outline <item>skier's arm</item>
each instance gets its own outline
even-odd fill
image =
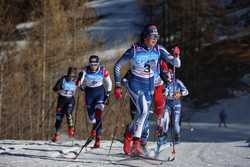
[[[131,48],[127,50],[122,56],[115,64],[114,69],[114,73],[115,85],[120,87],[121,85],[121,66],[124,64],[128,63],[130,58],[132,57],[133,53],[133,48]]]
[[[76,85],[80,87],[80,85],[81,87],[85,78],[86,72],[84,68],[80,73],[79,72],[78,78],[76,82]]]
[[[163,60],[161,60],[160,63],[160,76],[162,80],[166,83],[168,82],[168,78],[167,74],[168,72],[168,67],[167,63]]]
[[[189,93],[188,88],[187,90],[186,86],[183,84],[184,83],[179,80],[177,80],[177,82],[180,87],[181,95],[183,96],[187,96]]]
[[[104,78],[105,88],[107,92],[111,92],[112,88],[112,82],[109,72],[106,70],[104,70]]]
[[[165,96],[167,97],[169,94],[169,89],[166,85],[165,90]]]
[[[64,77],[63,77],[58,80],[53,88],[53,91],[58,92],[61,88],[63,81]]]
[[[166,49],[159,45],[159,49],[161,56],[161,58],[165,60],[167,62],[168,62],[174,66],[178,68],[182,67],[181,66],[181,61],[179,57],[180,56],[176,56],[176,57],[170,54]]]

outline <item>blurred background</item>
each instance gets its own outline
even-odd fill
[[[179,46],[181,50],[182,68],[177,70],[177,76],[183,81],[190,91],[190,95],[184,99],[185,103],[194,108],[203,108],[217,103],[217,100],[235,97],[239,93],[249,94],[250,88],[250,0],[111,0],[11,0],[1,0],[0,5],[0,125],[0,139],[49,139],[52,133],[55,119],[56,94],[51,90],[58,78],[66,73],[68,66],[74,66],[79,69],[87,64],[88,57],[92,54],[97,54],[113,76],[113,64],[131,44],[137,41],[143,26],[149,23],[157,24],[161,36],[159,43],[164,46],[170,51],[175,46]],[[130,119],[128,101],[123,108],[118,108],[120,104],[112,97],[111,103],[106,108],[112,112],[104,122],[104,138],[110,138],[117,121],[117,117],[121,113],[125,115],[121,120],[120,131],[123,131],[126,124]],[[91,126],[87,123],[83,92],[78,91],[76,95],[76,106],[74,114],[76,129],[76,137],[81,139],[87,137]],[[66,120],[64,124],[66,128]]]

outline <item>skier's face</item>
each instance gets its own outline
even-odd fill
[[[74,81],[76,79],[76,75],[75,74],[71,74],[67,76],[67,80],[70,81]]]
[[[89,64],[90,66],[91,71],[96,71],[99,65],[99,63],[91,63]]]
[[[148,35],[144,40],[144,42],[146,46],[151,48],[155,46],[157,43],[159,36],[160,35],[152,34],[150,35]]]

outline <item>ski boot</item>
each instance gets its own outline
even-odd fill
[[[144,155],[143,152],[141,145],[141,142],[139,138],[133,138],[133,139],[132,154],[136,156]]]
[[[132,133],[128,131],[126,131],[124,137],[124,141],[123,150],[126,155],[129,155],[131,152],[132,138]]]
[[[60,137],[59,133],[57,132],[56,132],[52,135],[52,139],[50,139],[54,142],[58,141]]]
[[[95,143],[93,147],[94,148],[100,148],[100,141],[101,137],[100,136],[96,136]]]
[[[69,137],[73,137],[74,135],[75,129],[73,127],[69,127],[68,130],[68,135]]]

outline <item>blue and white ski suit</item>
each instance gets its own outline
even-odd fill
[[[143,128],[147,119],[154,89],[154,85],[155,79],[159,77],[159,73],[157,73],[159,66],[158,60],[163,59],[180,68],[180,60],[178,57],[176,58],[169,54],[162,46],[158,45],[152,48],[147,48],[144,44],[136,43],[122,55],[122,56],[116,63],[114,67],[114,74],[115,82],[116,86],[121,86],[121,76],[120,72],[121,70],[121,66],[124,64],[130,63],[130,67],[131,73],[127,79],[128,80],[125,85],[129,92],[131,99],[135,103],[137,111],[135,115],[134,120],[130,123],[129,128],[133,135],[133,137],[141,138]]]
[[[97,125],[99,125],[96,129],[96,133],[98,136],[101,132],[102,125],[101,120],[101,116],[104,109],[104,103],[106,96],[106,92],[110,92],[112,88],[112,83],[109,72],[103,67],[105,66],[99,66],[97,70],[95,72],[91,71],[89,66],[87,66],[80,72],[78,81],[79,81],[78,85],[81,85],[82,89],[84,89],[85,93],[85,100],[87,107],[88,115],[88,119],[90,123]]]
[[[178,91],[181,95],[182,96],[187,96],[189,93],[183,82],[178,79],[176,79],[166,84],[165,90],[166,100],[166,108],[164,114],[165,114],[163,118],[164,124],[163,131],[165,134],[168,130],[169,119],[169,115],[174,114],[172,118],[174,118],[173,122],[174,126],[175,134],[180,134],[180,126],[181,108],[181,101],[180,97],[178,98],[175,97],[175,95]]]

